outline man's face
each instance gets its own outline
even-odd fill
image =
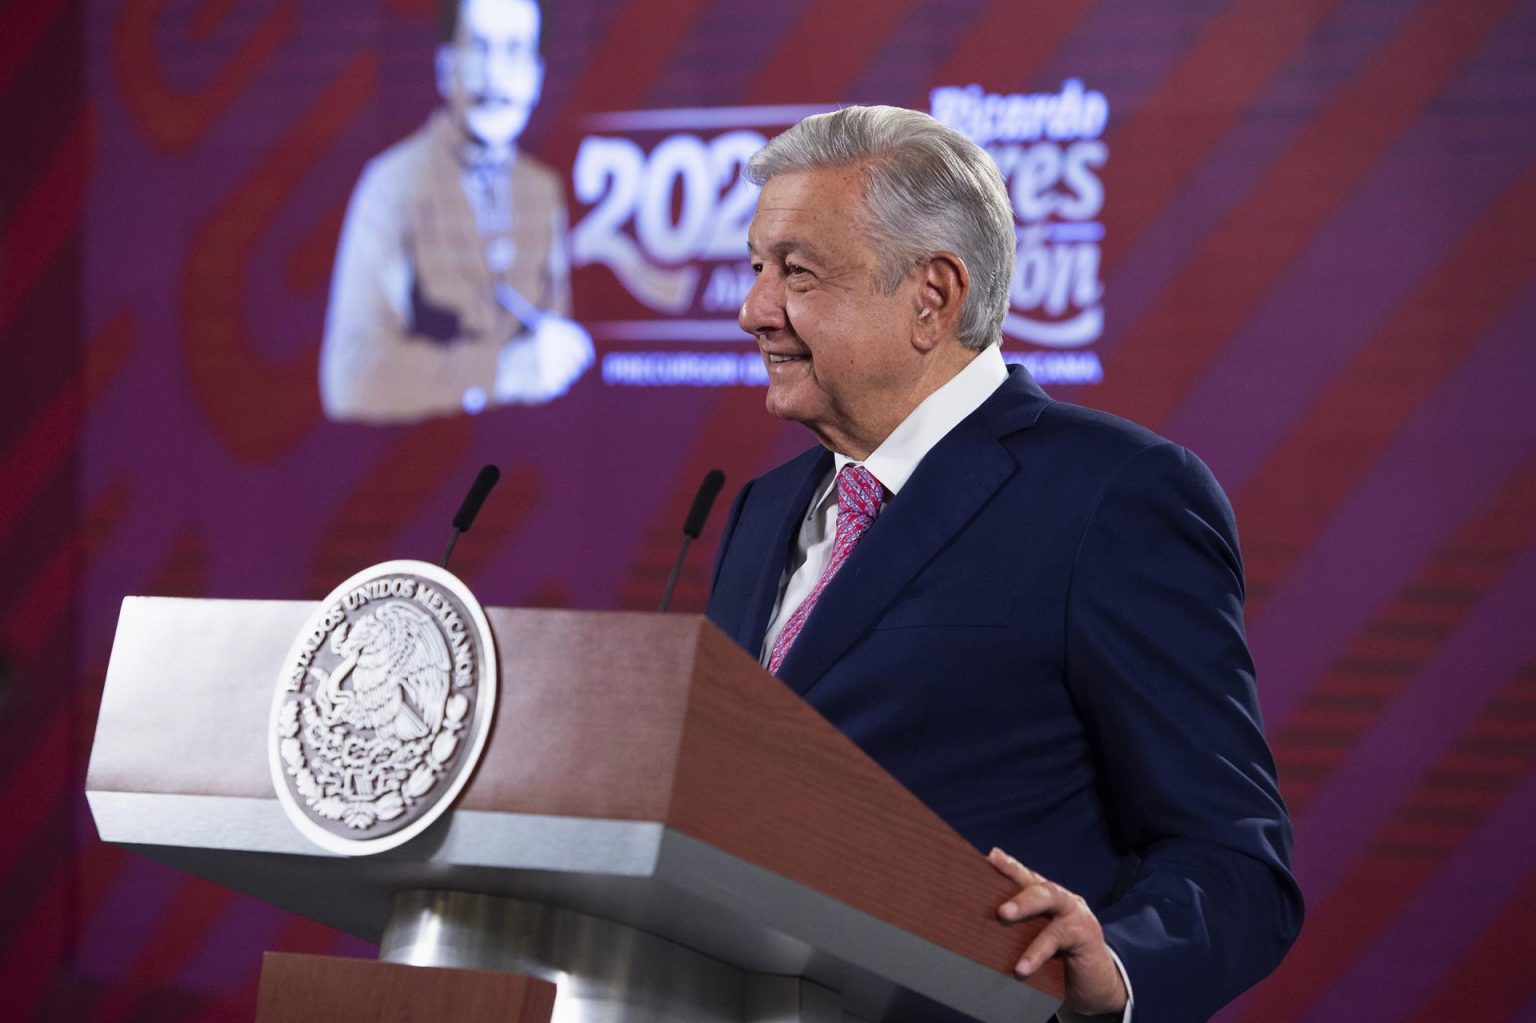
[[[454,41],[439,48],[437,60],[438,88],[460,125],[472,136],[495,149],[513,144],[521,134],[541,91],[543,66],[537,47],[540,23],[540,11],[534,0],[466,0],[461,9]]]
[[[912,341],[919,305],[918,284],[910,273],[890,296],[879,287],[879,262],[862,223],[864,205],[862,180],[856,167],[783,173],[765,183],[749,233],[749,248],[756,279],[739,313],[740,326],[755,337],[770,376],[766,404],[771,414],[805,423],[828,447],[859,459],[868,455],[913,407],[920,366]]]

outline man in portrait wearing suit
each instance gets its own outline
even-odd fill
[[[769,412],[807,425],[821,445],[747,484],[734,504],[716,564],[708,615],[979,849],[1020,888],[997,912],[1004,922],[1043,917],[1048,925],[1020,956],[1021,976],[1057,954],[1066,968],[1065,1020],[1091,1016],[1148,1023],[1203,1019],[1275,968],[1300,927],[1302,899],[1289,870],[1290,828],[1262,728],[1242,620],[1242,569],[1230,506],[1205,466],[1188,451],[1130,422],[1049,399],[1022,368],[1007,369],[998,347],[1014,261],[1014,220],[1002,178],[982,149],[926,115],[888,107],[852,108],[803,120],[755,155],[748,173],[764,186],[748,240],[756,279],[739,315],[767,364]]]
[[[333,420],[394,424],[506,405],[543,404],[563,395],[594,361],[593,345],[586,331],[570,319],[571,303],[563,190],[557,173],[520,150],[517,144],[541,92],[544,68],[538,47],[544,18],[536,0],[447,0],[443,5],[443,41],[436,53],[437,86],[443,102],[422,127],[369,162],[351,197],[338,245],[320,360],[320,392],[326,415]]]

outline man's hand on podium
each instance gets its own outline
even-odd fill
[[[1084,1015],[1123,1014],[1129,995],[1122,973],[1104,939],[1099,922],[1082,897],[1041,876],[996,847],[988,854],[988,860],[999,872],[1020,886],[1020,892],[997,907],[998,918],[1010,923],[1038,917],[1047,917],[1047,923],[1027,948],[1014,969],[1021,978],[1029,976],[1050,957],[1059,954],[1064,964],[1065,1008]]]

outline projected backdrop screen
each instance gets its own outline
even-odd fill
[[[1529,699],[1532,630],[1511,624],[1536,591],[1531,397],[1536,271],[1536,7],[1512,0],[1348,0],[1338,3],[896,0],[752,4],[689,0],[558,0],[539,22],[503,9],[445,39],[429,0],[94,0],[85,13],[91,176],[84,230],[88,405],[80,489],[89,548],[80,662],[101,666],[124,593],[315,599],[364,565],[396,557],[437,558],[462,492],[484,462],[505,472],[452,565],[488,605],[654,608],[697,481],[713,466],[740,483],[812,443],[809,433],[764,414],[762,364],[735,317],[752,279],[744,244],[757,193],[742,167],[757,146],[804,115],[850,103],[890,103],[927,110],[988,148],[1010,188],[1019,246],[1002,349],[1056,396],[1125,414],[1188,445],[1208,461],[1236,504],[1247,560],[1250,629],[1265,710],[1297,824],[1310,924],[1282,979],[1252,997],[1251,1019],[1401,1017],[1437,998],[1464,1009],[1487,949],[1516,939],[1499,907],[1530,892],[1529,753],[1478,743],[1514,728],[1500,710]],[[181,881],[142,864],[82,908],[83,969],[110,985],[147,913],[122,891],[166,893]],[[242,900],[209,917],[201,958],[275,940],[266,910]],[[722,514],[717,510],[673,606],[700,609]],[[1459,906],[1431,950],[1419,943],[1422,907]],[[176,984],[239,985],[246,974],[190,972]],[[1533,1003],[1529,984],[1506,992],[1510,1012]]]
[[[796,119],[855,100],[925,108],[988,147],[1004,174],[1017,211],[1019,246],[1005,350],[1046,384],[1095,385],[1104,375],[1098,352],[1111,302],[1102,277],[1111,100],[1108,68],[1084,58],[1028,76],[983,74],[976,55],[1003,69],[1038,40],[997,52],[1000,12],[944,5],[908,10],[901,40],[848,39],[839,13],[788,37],[747,13],[588,3],[554,5],[541,24],[527,4],[472,4],[450,39],[432,4],[127,4],[98,20],[91,44],[103,129],[90,226],[89,316],[121,385],[92,425],[91,475],[156,494],[155,513],[127,527],[146,531],[141,557],[175,544],[202,544],[206,585],[222,593],[317,593],[371,559],[434,553],[452,504],[480,461],[496,462],[509,474],[458,566],[490,601],[598,606],[644,605],[654,592],[690,490],[708,466],[722,464],[736,481],[812,439],[762,413],[763,364],[735,317],[752,281],[745,240],[758,189],[742,174],[748,156]],[[699,565],[684,599],[698,604]]]

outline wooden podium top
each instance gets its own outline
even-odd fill
[[[456,889],[546,902],[649,930],[747,969],[810,976],[864,999],[868,1018],[919,1018],[923,998],[998,1023],[1047,1017],[1061,997],[1060,969],[1054,962],[1029,986],[1012,977],[1010,969],[1039,925],[1004,927],[993,911],[1014,890],[973,848],[820,716],[699,615],[488,609],[502,679],[493,730],[480,764],[452,811],[415,840],[378,856],[349,859],[314,846],[286,819],[271,785],[267,748],[272,700],[285,653],[314,603],[128,598],[123,605],[86,786],[102,837],[350,932],[378,941],[393,892],[411,888]]]

